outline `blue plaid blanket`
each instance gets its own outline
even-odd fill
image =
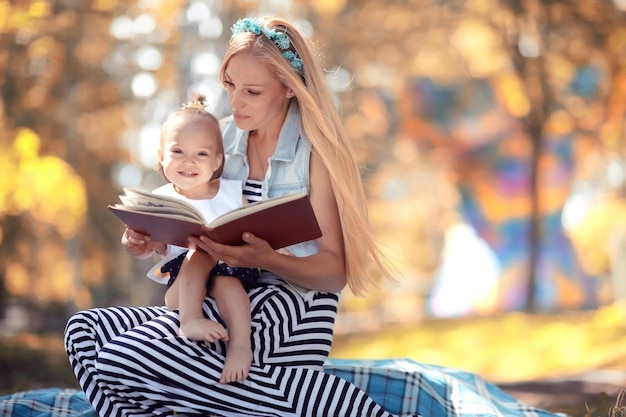
[[[518,401],[495,385],[472,373],[444,367],[419,363],[409,359],[367,360],[345,360],[330,359],[325,365],[325,371],[348,380],[367,392],[376,402],[393,414],[404,415],[417,412],[420,416],[427,417],[549,417],[564,416],[536,408]]]
[[[474,374],[444,367],[419,363],[409,359],[360,360],[330,359],[325,366],[326,372],[339,376],[352,382],[367,392],[377,402],[393,414],[401,414],[417,413],[424,417],[555,417],[559,415],[535,408],[518,401],[493,384]],[[51,388],[17,393],[0,398],[0,417],[97,417],[83,393],[79,390]]]
[[[16,394],[0,397],[0,417],[97,417],[96,411],[92,408],[85,395],[82,391],[71,389],[48,388],[43,389],[14,393]]]

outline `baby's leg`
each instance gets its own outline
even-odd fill
[[[249,297],[238,278],[219,275],[214,277],[211,293],[216,302],[220,315],[225,322],[228,329],[229,339],[225,363],[220,382],[226,383],[244,380],[248,374],[252,360],[251,342],[250,338],[251,328],[251,311]]]
[[[220,324],[204,317],[203,310],[204,299],[206,295],[206,285],[210,272],[217,262],[205,252],[189,251],[182,265],[179,273],[172,287],[178,282],[178,288],[170,288],[168,292],[173,290],[179,294],[178,304],[180,315],[180,334],[192,340],[212,342],[219,339],[228,341],[228,334],[225,328]]]
[[[164,298],[166,307],[171,311],[175,310],[179,308],[179,280],[175,279],[171,286],[167,290]]]

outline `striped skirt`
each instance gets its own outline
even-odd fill
[[[287,285],[262,282],[250,292],[253,361],[248,378],[241,383],[219,384],[226,348],[223,342],[208,343],[191,341],[178,335],[179,320],[177,311],[171,312],[161,307],[111,307],[78,312],[68,320],[65,333],[65,343],[72,367],[81,387],[100,416],[224,416],[360,416],[391,416],[363,391],[344,379],[325,373],[322,367],[330,352],[338,299],[337,294],[317,293],[308,299]],[[214,300],[207,298],[204,305],[205,316],[221,322]]]

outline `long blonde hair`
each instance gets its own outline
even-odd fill
[[[283,19],[269,16],[256,19],[262,27],[285,33],[292,43],[290,48],[302,60],[302,72],[295,69],[274,43],[266,37],[248,32],[235,33],[230,39],[220,71],[220,81],[225,81],[225,71],[233,55],[246,51],[250,53],[270,68],[281,83],[293,91],[299,104],[301,116],[301,127],[310,140],[314,149],[327,169],[329,173],[340,216],[343,236],[347,282],[350,289],[356,295],[364,294],[369,284],[374,284],[375,280],[369,273],[372,260],[384,276],[391,278],[389,264],[374,240],[370,231],[367,216],[367,204],[359,170],[354,157],[354,146],[344,128],[334,103],[313,46],[292,24]]]

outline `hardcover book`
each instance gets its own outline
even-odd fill
[[[107,207],[131,229],[151,236],[152,240],[184,247],[190,247],[189,237],[205,235],[217,242],[229,245],[239,245],[244,243],[241,237],[245,231],[265,240],[275,249],[319,238],[322,234],[314,212],[307,194],[296,193],[248,204],[220,216],[207,224],[201,213],[193,206],[182,200],[133,188],[124,188],[124,195],[119,196],[122,203],[110,205]]]

